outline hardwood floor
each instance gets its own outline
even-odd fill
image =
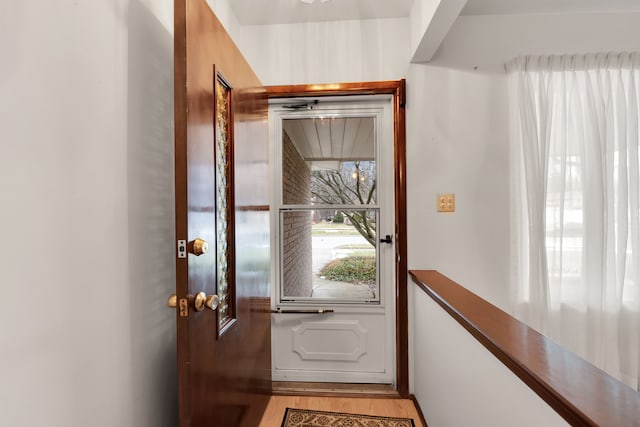
[[[384,416],[413,418],[416,427],[426,427],[421,423],[419,414],[412,400],[405,399],[373,398],[358,398],[303,396],[272,396],[259,427],[280,427],[287,407],[294,408],[362,414]]]

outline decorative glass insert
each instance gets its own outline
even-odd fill
[[[222,334],[235,318],[235,302],[234,251],[233,208],[233,179],[231,93],[231,87],[219,73],[215,71],[215,156],[216,242],[216,284],[219,303],[217,311],[218,335]]]

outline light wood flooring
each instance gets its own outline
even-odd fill
[[[355,398],[333,397],[289,396],[272,396],[259,427],[281,427],[286,407],[295,408],[361,414],[383,416],[413,418],[416,427],[425,427],[421,422],[413,401],[407,399],[387,398]]]

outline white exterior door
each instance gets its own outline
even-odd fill
[[[278,100],[269,107],[271,157],[272,297],[272,346],[273,380],[395,384],[395,322],[394,243],[388,235],[394,235],[393,122],[391,97],[347,97]]]

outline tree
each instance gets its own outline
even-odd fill
[[[364,205],[375,204],[376,191],[375,162],[369,161],[351,161],[349,162],[341,162],[338,170],[316,170],[311,172],[311,193],[315,201],[321,204]],[[364,209],[360,210],[351,210],[341,209],[340,212],[347,217],[356,230],[375,248],[376,242],[376,220],[374,211]]]

